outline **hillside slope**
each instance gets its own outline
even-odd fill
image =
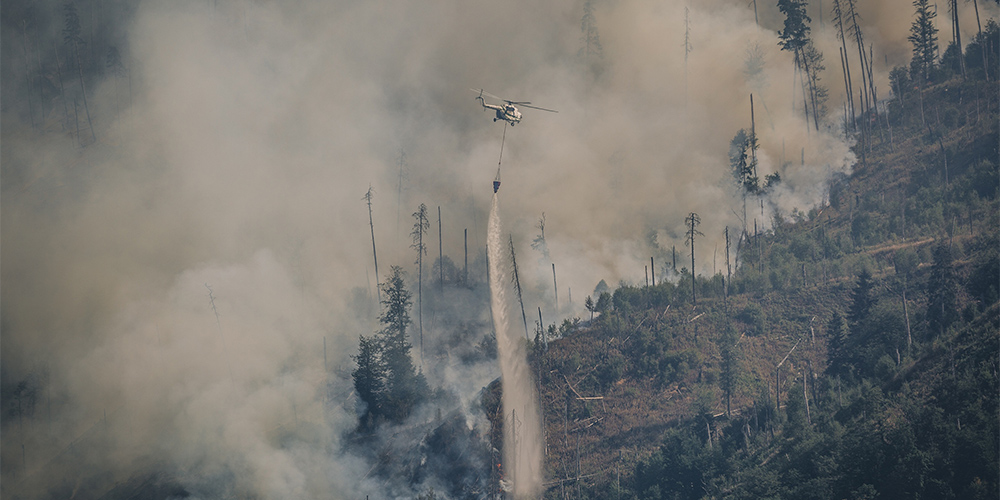
[[[697,307],[690,302],[690,275],[682,272],[681,282],[615,289],[608,307],[591,322],[568,321],[547,333],[556,339],[534,353],[545,417],[547,498],[804,498],[988,497],[997,493],[998,326],[998,115],[994,83],[956,78],[892,99],[886,125],[856,146],[859,160],[852,175],[831,187],[829,205],[778,220],[761,239],[744,242],[744,257],[725,295],[722,276],[700,277]]]

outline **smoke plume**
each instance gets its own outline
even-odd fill
[[[793,80],[793,57],[776,46],[782,19],[775,6],[759,1],[757,16],[744,0],[693,2],[592,1],[591,27],[601,43],[588,46],[581,30],[585,2],[439,2],[235,0],[156,2],[82,1],[5,1],[2,12],[0,193],[3,405],[2,494],[25,498],[91,494],[144,470],[164,470],[194,496],[345,498],[421,492],[430,480],[389,484],[373,470],[378,461],[344,441],[358,421],[350,376],[359,336],[377,328],[376,281],[364,194],[372,185],[374,231],[381,271],[401,264],[415,281],[410,215],[420,203],[441,207],[441,252],[464,271],[464,234],[467,229],[469,282],[485,283],[486,219],[503,126],[481,109],[470,87],[560,111],[557,115],[523,108],[524,121],[507,131],[502,169],[505,225],[517,250],[527,309],[542,308],[547,323],[583,313],[580,305],[598,282],[639,281],[651,254],[682,244],[684,215],[699,213],[705,248],[722,243],[724,227],[738,227],[741,204],[728,164],[729,141],[740,128],[750,128],[749,94],[754,93],[761,176],[778,171],[784,180],[758,218],[760,224],[823,204],[831,177],[849,173],[855,159],[841,130],[843,97],[836,40],[829,15],[810,4],[814,39],[827,60],[821,81],[830,89],[830,110],[819,130],[809,130]],[[491,334],[484,288],[438,285],[429,271],[423,282],[427,382],[453,395],[451,404],[417,411],[410,424],[431,425],[437,410],[457,412],[471,434],[483,431],[477,392],[500,374],[495,361],[474,357],[474,345]],[[874,47],[875,85],[888,97],[888,70],[909,60],[910,1],[859,2],[862,28]],[[67,5],[76,6],[83,43],[78,52],[65,42]],[[530,247],[543,212],[548,258]],[[962,6],[964,39],[975,33],[975,13]],[[429,259],[436,260],[437,220],[431,220]],[[559,310],[550,278],[553,262],[559,267]],[[996,4],[980,2],[982,20],[998,16]],[[713,262],[702,259],[696,272],[711,273]]]

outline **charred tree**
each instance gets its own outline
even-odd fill
[[[559,308],[558,289],[556,277],[556,271],[555,264],[553,263],[551,264],[553,277],[554,292],[555,306],[556,312],[558,315]]]
[[[96,138],[90,113],[89,108],[84,77],[81,49],[85,43],[81,33],[80,19],[75,5],[71,3],[67,3],[64,7],[65,20],[64,24],[63,35],[64,42],[71,50],[77,66],[81,92],[87,119],[91,134],[91,142],[96,142]]]
[[[417,259],[415,263],[418,265],[418,322],[420,355],[421,365],[423,360],[422,309],[422,262],[423,256],[427,254],[426,246],[423,242],[423,237],[429,228],[429,222],[427,214],[427,208],[425,204],[421,203],[417,211],[412,214],[415,220],[411,234],[412,243],[410,247],[417,251]]]
[[[444,277],[443,245],[442,226],[441,207],[438,205],[438,218],[439,240],[439,260],[438,258],[439,266],[439,288],[443,293]]]
[[[527,340],[530,340],[526,319],[526,315],[523,302],[522,290],[519,281],[519,275],[516,260],[515,249],[512,240],[512,236],[509,236],[509,246],[512,260],[513,274],[512,279],[520,306],[523,320],[526,337]]]
[[[691,264],[692,300],[693,305],[696,305],[696,283],[695,260],[695,237],[699,235],[705,235],[695,228],[701,223],[699,215],[693,212],[692,212],[685,218],[685,222],[688,227],[686,235],[685,243],[691,247]]]
[[[373,224],[372,201],[374,191],[370,184],[370,186],[363,198],[366,201],[368,208],[373,252],[374,266],[376,277],[376,289],[378,302],[381,303],[381,289],[379,281],[379,274],[377,262],[377,258],[376,245]]]

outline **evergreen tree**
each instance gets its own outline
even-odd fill
[[[357,367],[352,373],[355,390],[359,398],[365,405],[363,412],[359,420],[359,430],[366,431],[373,431],[382,415],[382,403],[385,387],[384,381],[385,373],[385,367],[381,356],[382,350],[377,339],[361,335],[358,355],[353,357],[357,363]]]
[[[936,56],[938,48],[937,34],[938,30],[934,25],[933,21],[936,16],[936,12],[931,6],[927,0],[915,0],[913,4],[916,10],[916,18],[911,26],[909,40],[913,46],[913,55],[911,61],[911,77],[920,82],[928,81],[935,66]]]
[[[827,91],[824,87],[819,86],[819,71],[825,69],[822,63],[823,56],[815,47],[809,37],[811,19],[806,13],[807,2],[803,0],[778,0],[778,9],[786,16],[784,21],[783,30],[779,31],[779,46],[784,50],[793,52],[795,67],[803,71],[804,101],[806,93],[811,104],[814,127],[819,130],[818,119],[825,106]],[[809,106],[806,106],[807,119]]]
[[[381,283],[383,313],[378,318],[383,327],[372,337],[360,336],[359,353],[354,358],[358,365],[352,373],[355,388],[360,400],[366,405],[360,418],[359,429],[363,431],[372,431],[382,419],[398,424],[406,419],[419,402],[430,394],[425,378],[416,372],[411,356],[412,347],[408,340],[407,330],[411,322],[409,311],[411,304],[411,294],[405,287],[404,279],[405,274],[399,266],[392,266],[386,280]]]
[[[790,51],[797,54],[804,48],[809,41],[809,35],[811,18],[806,13],[806,2],[803,0],[779,0],[777,4],[779,9],[786,17],[783,24],[784,29],[779,31],[779,46],[784,50]]]
[[[610,293],[605,291],[599,295],[595,305],[595,311],[602,314],[602,315],[610,311],[612,304],[612,297]]]
[[[406,331],[411,321],[409,310],[411,305],[412,295],[405,287],[404,279],[406,273],[398,266],[392,266],[386,280],[380,284],[384,296],[381,303],[384,309],[378,320],[383,326],[380,332],[383,344],[387,347],[401,347],[407,343],[406,336]]]
[[[595,19],[593,13],[593,5],[591,0],[584,1],[584,14],[581,21],[582,41],[584,45],[581,49],[580,54],[588,59],[592,58],[598,60],[602,57],[602,47]]]
[[[843,316],[839,311],[834,311],[831,315],[830,319],[827,324],[829,372],[833,374],[839,374],[845,371],[849,361],[847,346],[848,336],[847,326]]]
[[[753,164],[753,160],[749,158],[749,152],[754,145],[755,138],[744,129],[740,129],[731,141],[729,154],[731,170],[735,180],[740,187],[744,195],[756,193],[759,187],[759,180],[756,174],[756,165]]]
[[[647,459],[640,460],[635,469],[635,487],[641,498],[658,499],[699,499],[708,496],[706,491],[710,480],[717,471],[713,453],[708,445],[707,439],[703,442],[699,436],[705,434],[705,428],[695,429],[685,426],[668,430],[665,434],[660,448]]]
[[[610,288],[604,279],[601,279],[595,287],[593,295],[594,296],[599,298],[601,294],[606,292],[610,292]]]
[[[856,329],[868,316],[875,301],[873,292],[874,284],[871,273],[867,269],[863,269],[858,275],[856,285],[852,293],[852,302],[849,311],[848,319],[850,322],[852,329]]]
[[[927,308],[927,320],[932,332],[941,333],[958,318],[956,294],[957,282],[952,263],[953,258],[950,247],[946,243],[941,243],[934,250],[933,265],[927,284],[928,303]]]
[[[727,417],[731,417],[731,401],[732,395],[737,386],[739,377],[740,352],[738,348],[738,344],[739,336],[730,322],[725,328],[720,339],[719,346],[721,358],[719,384],[725,395]]]
[[[981,253],[975,260],[973,270],[970,274],[966,288],[973,299],[979,301],[979,310],[984,310],[1000,298],[1000,261],[1000,252],[994,248]]]

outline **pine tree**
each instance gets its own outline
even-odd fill
[[[860,323],[864,321],[868,316],[875,301],[873,291],[874,285],[872,275],[867,269],[864,269],[858,273],[858,278],[854,289],[852,293],[852,302],[849,311],[848,319],[852,328],[856,329]]]
[[[740,129],[731,141],[729,154],[731,170],[735,180],[740,187],[744,195],[756,193],[759,187],[759,180],[755,173],[755,166],[749,156],[749,152],[753,145],[754,139],[751,134],[744,129]]]
[[[595,305],[595,311],[599,313],[604,314],[611,310],[612,304],[612,297],[610,293],[605,291],[606,292],[601,292]]]
[[[364,411],[359,420],[359,430],[369,432],[376,427],[382,415],[382,405],[385,387],[384,379],[385,375],[385,368],[382,356],[382,349],[377,339],[373,337],[368,337],[361,335],[359,343],[359,351],[357,356],[353,356],[358,366],[352,373],[355,390],[359,398],[365,405]]]
[[[407,418],[415,407],[429,393],[424,377],[417,374],[410,354],[412,347],[407,338],[407,329],[411,322],[409,311],[411,303],[411,294],[405,287],[403,270],[397,266],[392,266],[388,277],[382,284],[384,313],[378,318],[383,326],[377,335],[381,349],[385,372],[385,396],[382,400],[381,409],[386,419],[398,423]]]
[[[812,20],[806,13],[806,2],[802,0],[779,0],[777,4],[779,9],[786,17],[783,25],[784,29],[779,32],[779,45],[784,50],[790,51],[796,54],[803,49],[808,42],[810,29],[809,24]]]
[[[952,262],[953,258],[950,247],[943,242],[935,248],[933,259],[933,265],[927,284],[928,303],[927,308],[927,320],[932,332],[942,333],[958,318],[956,293],[957,283]]]
[[[802,0],[778,0],[778,8],[786,17],[784,21],[783,30],[779,31],[779,45],[782,49],[793,53],[795,66],[802,71],[804,75],[802,81],[804,89],[803,98],[808,92],[808,100],[811,105],[806,107],[807,118],[811,106],[814,126],[819,131],[818,119],[823,108],[822,102],[826,100],[827,89],[818,86],[819,78],[819,71],[825,69],[822,64],[822,55],[815,47],[809,37],[811,19],[806,13],[806,2]]]
[[[719,347],[721,358],[719,384],[725,395],[727,416],[731,416],[731,401],[732,395],[738,385],[739,373],[740,353],[738,347],[738,342],[739,338],[735,329],[730,323],[724,330],[719,343]]]
[[[403,345],[406,341],[406,331],[411,322],[409,311],[411,305],[412,295],[405,287],[404,279],[406,273],[398,266],[391,266],[388,277],[381,285],[384,296],[381,303],[384,309],[378,320],[383,326],[380,332],[383,337],[387,339],[384,344]]]
[[[928,0],[916,0],[912,3],[916,9],[916,18],[911,26],[909,40],[913,46],[913,56],[911,62],[911,78],[920,82],[928,81],[935,66],[938,45],[937,34],[938,30],[934,25],[934,19],[937,12],[931,8]]]
[[[582,41],[584,45],[581,49],[581,55],[588,59],[593,58],[599,60],[602,55],[602,47],[593,12],[593,5],[591,0],[584,1],[584,14],[581,21]]]
[[[839,374],[843,372],[849,360],[847,346],[848,337],[847,326],[844,317],[840,312],[834,311],[831,315],[830,319],[827,324],[829,372],[833,374]]]

